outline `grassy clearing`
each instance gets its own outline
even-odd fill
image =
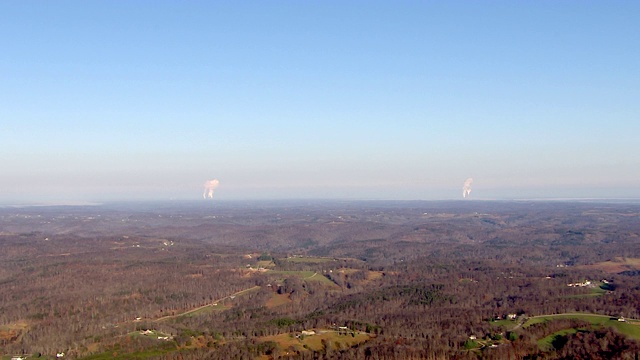
[[[523,326],[525,328],[534,324],[549,321],[556,319],[575,319],[584,321],[596,326],[611,327],[615,328],[618,332],[636,340],[640,340],[640,324],[636,321],[622,322],[617,320],[617,318],[604,315],[577,313],[571,314],[563,314],[538,316],[530,318]]]
[[[545,315],[539,316],[535,316],[528,319],[523,325],[525,328],[534,324],[541,323],[558,319],[575,319],[580,320],[591,323],[593,325],[601,325],[609,321],[613,321],[617,322],[617,319],[613,320],[612,316],[592,314],[582,313],[567,313],[565,314]]]
[[[538,340],[537,343],[538,347],[543,351],[548,351],[553,350],[553,342],[557,336],[563,336],[577,333],[580,329],[570,328],[572,329],[567,329],[559,331],[548,336]]]
[[[319,333],[315,335],[309,335],[298,338],[292,333],[269,336],[260,338],[260,341],[273,341],[277,343],[280,348],[284,350],[292,348],[298,351],[313,350],[318,351],[324,348],[324,343],[328,343],[334,348],[344,348],[365,342],[371,338],[370,335],[362,333],[352,333],[343,334],[333,331],[316,331]]]
[[[352,274],[357,272],[361,270],[350,268],[341,268],[334,271],[338,273],[348,274]]]
[[[381,271],[368,271],[367,274],[367,280],[374,281],[372,280],[377,280],[383,277],[383,272]]]
[[[605,284],[600,284],[598,287],[590,289],[591,295],[599,296],[607,293],[607,289],[606,291],[602,286]]]
[[[167,354],[178,350],[174,343],[167,343],[160,346],[153,348],[137,352],[129,353],[121,353],[116,350],[96,354],[81,358],[83,360],[125,360],[130,359],[134,360],[143,359],[147,359]]]
[[[259,260],[256,265],[258,266],[256,267],[270,268],[275,267],[275,263],[273,261],[269,260]]]
[[[272,297],[268,300],[265,306],[270,309],[281,305],[287,304],[292,302],[290,298],[289,299],[289,294],[281,294],[273,293]]]
[[[320,273],[312,271],[295,271],[277,270],[273,270],[268,272],[269,274],[282,275],[285,277],[294,276],[298,277],[306,281],[315,281],[320,282],[328,286],[337,287],[337,285],[327,278]]]
[[[314,264],[330,262],[335,260],[334,258],[318,257],[289,257],[291,258],[286,258],[282,260],[294,263],[310,263]]]
[[[565,296],[564,298],[581,298],[597,296],[601,296],[607,293],[608,292],[600,287],[589,288],[589,292],[590,293]]]
[[[491,326],[499,327],[510,328],[514,327],[517,323],[517,322],[513,320],[503,319],[501,320],[491,320],[490,323]]]
[[[296,276],[304,279],[312,276],[316,273],[313,271],[305,271],[283,270],[270,270],[267,274],[283,275],[287,277],[290,276]]]
[[[627,258],[617,257],[612,260],[607,261],[594,264],[581,266],[581,268],[592,269],[596,269],[601,270],[608,273],[617,273],[628,270],[635,270],[640,269],[640,258]]]
[[[326,277],[319,273],[315,273],[315,274],[307,278],[304,279],[307,281],[316,281],[328,286],[338,288],[340,287],[332,281]]]
[[[640,324],[636,323],[628,322],[618,322],[616,321],[613,325],[619,332],[632,338],[638,340],[640,340]]]

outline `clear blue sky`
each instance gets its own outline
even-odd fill
[[[215,199],[290,198],[421,199],[460,199],[465,178],[474,178],[472,198],[640,197],[640,1],[78,1],[0,1],[0,202],[59,201],[101,201],[115,199],[201,199],[205,180],[220,179]]]

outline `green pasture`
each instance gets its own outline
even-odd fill
[[[618,321],[617,317],[613,317],[605,315],[590,314],[584,313],[566,313],[568,314],[547,315],[531,317],[527,320],[523,326],[525,328],[534,324],[541,323],[558,319],[575,319],[587,322],[594,326],[613,327],[619,332],[636,340],[640,340],[640,324],[636,321],[628,321],[624,322]]]
[[[577,333],[580,329],[570,328],[571,329],[566,329],[556,332],[537,341],[537,344],[540,349],[544,351],[548,351],[553,350],[553,342],[557,336],[563,336]]]
[[[336,287],[337,285],[327,278],[320,273],[312,271],[302,271],[280,270],[273,270],[268,272],[268,274],[281,275],[284,277],[296,276],[306,281],[316,281],[326,285]]]
[[[334,258],[320,257],[289,257],[282,260],[294,263],[307,263],[316,264],[330,262],[335,260]]]
[[[600,283],[601,284],[597,287],[589,288],[589,292],[585,294],[581,294],[565,296],[565,298],[580,298],[597,296],[601,296],[606,294],[608,292],[602,287],[606,284]]]
[[[492,320],[490,321],[490,325],[498,327],[502,327],[509,328],[514,327],[517,323],[516,321],[507,319],[503,319],[501,320]]]
[[[176,346],[173,342],[168,342],[159,346],[141,351],[131,353],[118,351],[117,349],[110,351],[95,354],[80,358],[84,360],[112,360],[117,359],[125,360],[147,359],[164,355],[178,350]]]

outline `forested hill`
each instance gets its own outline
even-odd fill
[[[510,202],[306,202],[115,204],[81,207],[0,208],[0,354],[51,359],[62,353],[73,359],[223,359],[254,358],[345,359],[358,358],[375,359],[634,358],[638,352],[640,293],[640,205],[616,203]]]

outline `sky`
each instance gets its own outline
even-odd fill
[[[640,21],[640,1],[189,1],[27,1],[7,0],[0,3],[0,204],[27,202],[202,199],[204,182],[219,179],[213,200],[254,199],[391,199],[406,200],[461,199],[464,180],[474,178],[470,199],[572,198],[640,198]]]

